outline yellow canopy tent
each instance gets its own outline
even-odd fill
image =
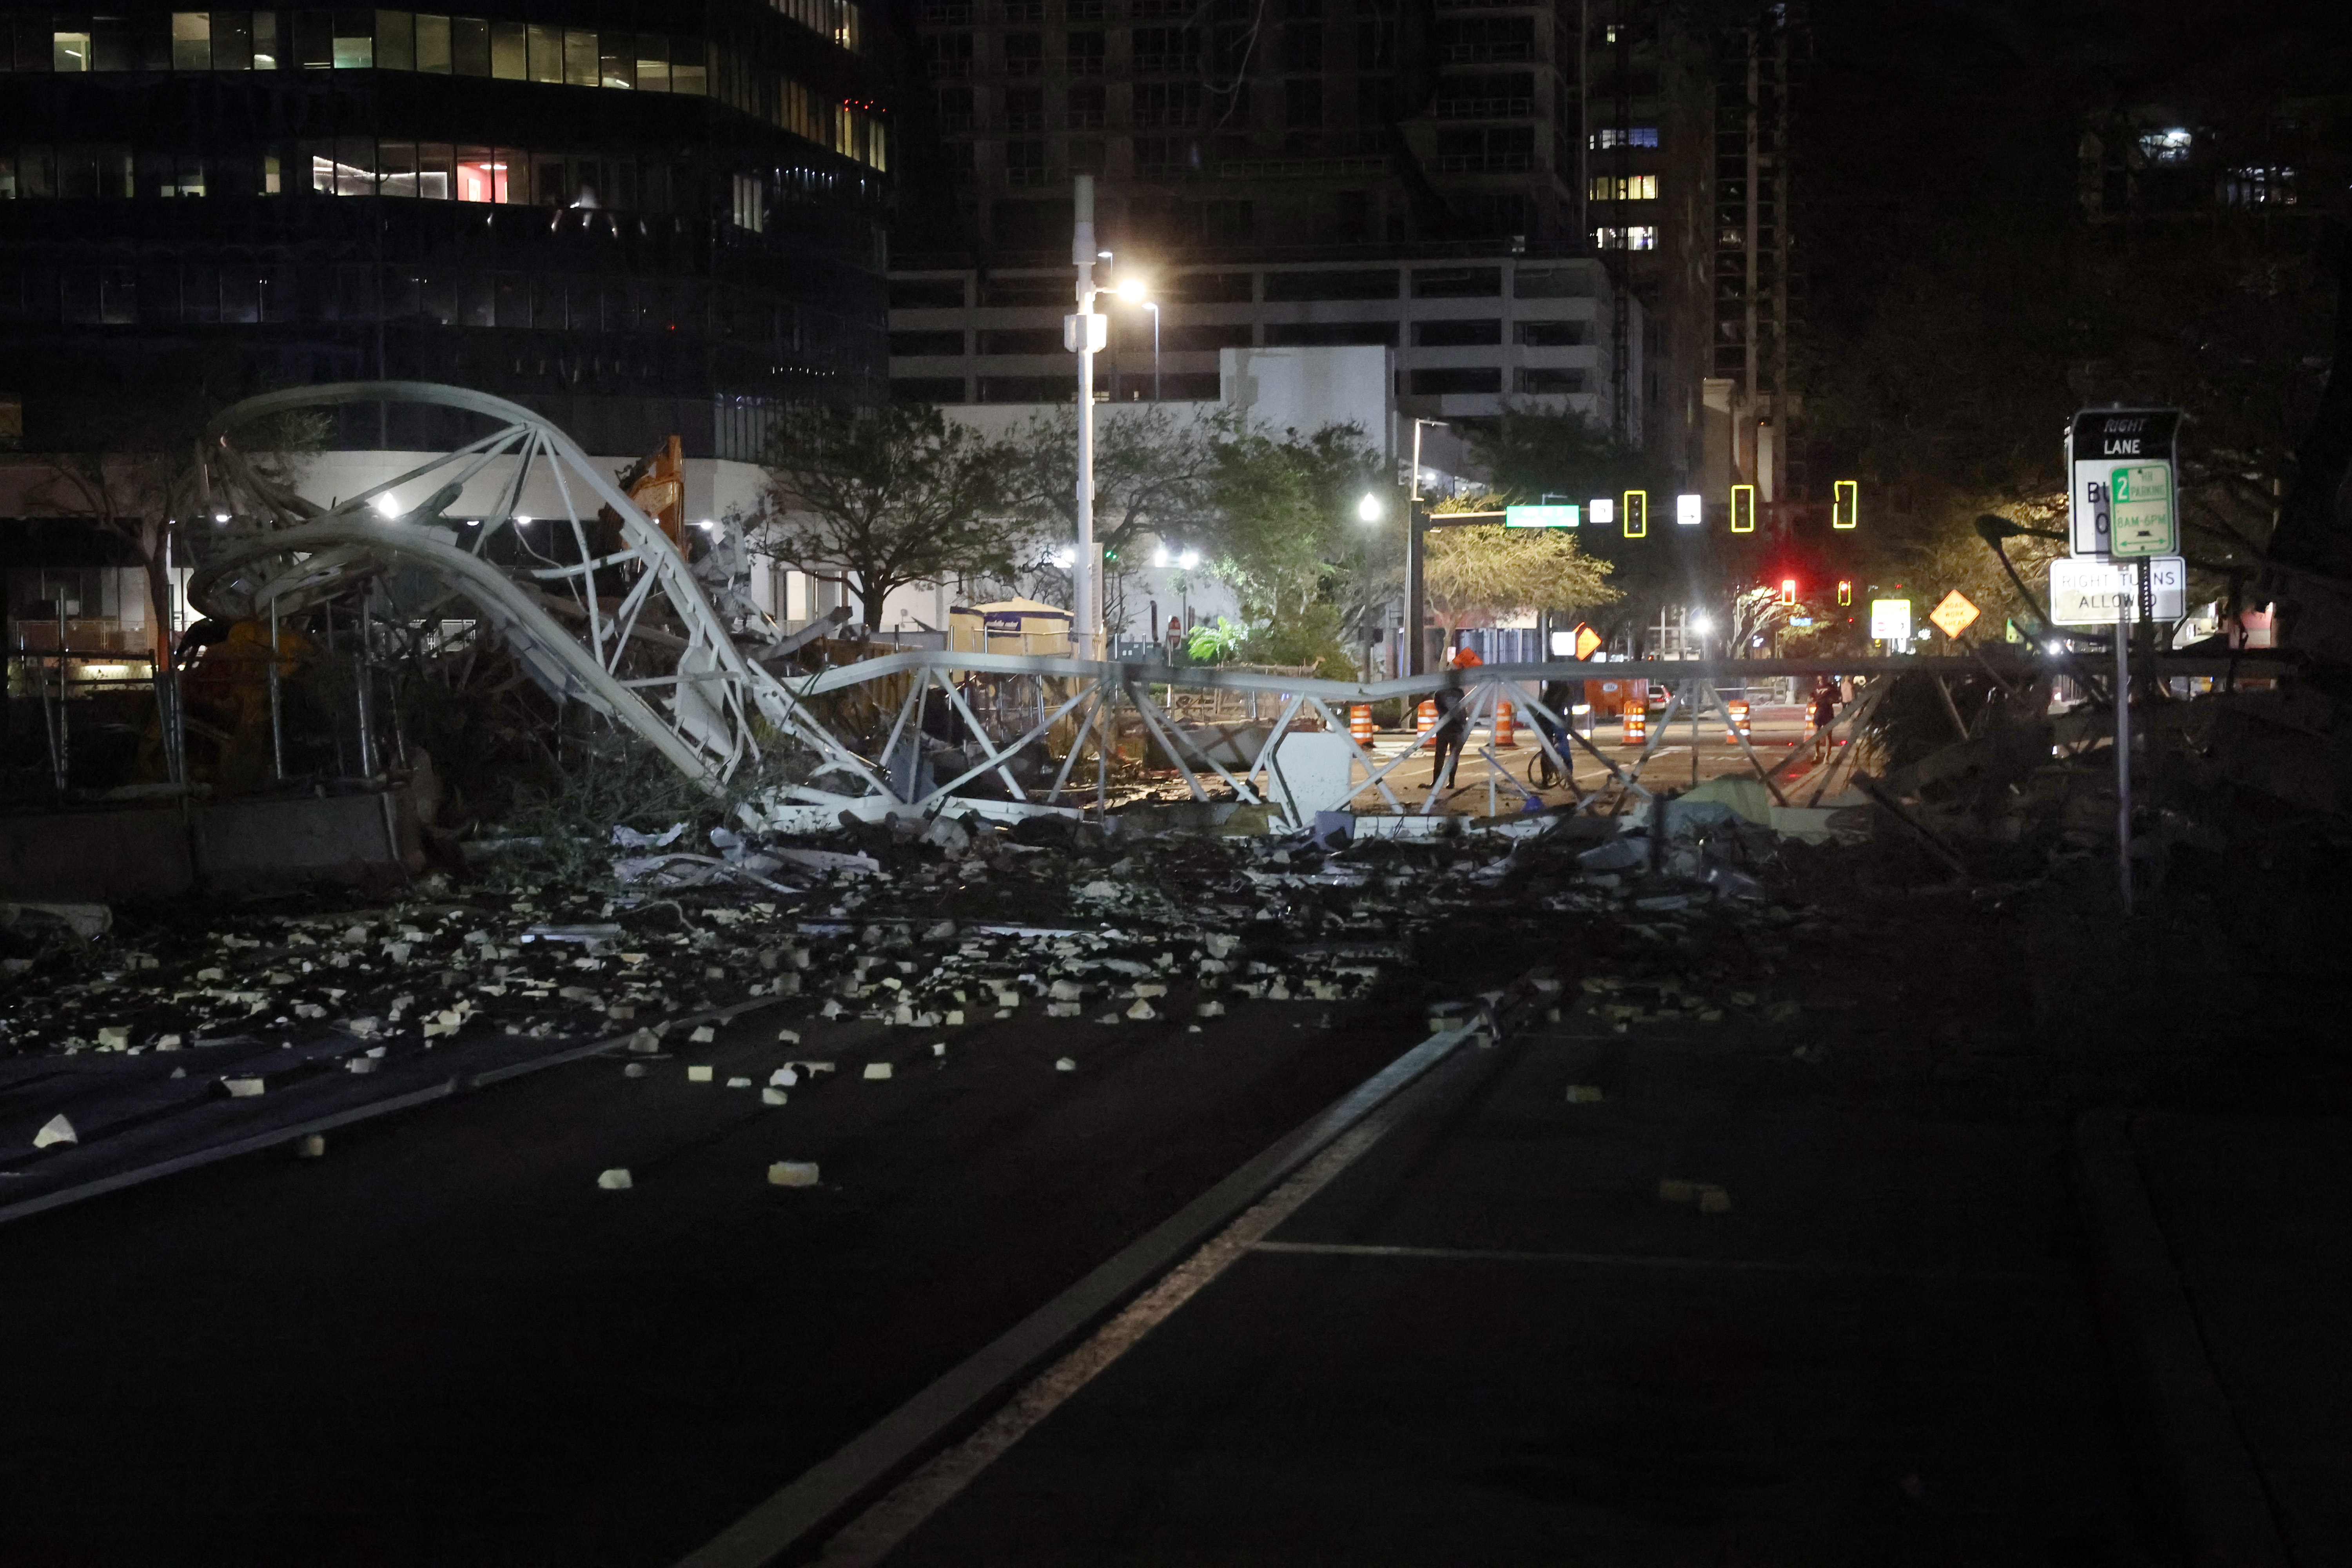
[[[1070,612],[1034,600],[1017,598],[973,606],[955,605],[950,611],[950,648],[956,651],[1069,657],[1073,650]]]

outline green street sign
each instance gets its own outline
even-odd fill
[[[2172,464],[2165,461],[2112,468],[2109,481],[2111,555],[2126,559],[2176,554],[2177,533]]]
[[[1508,506],[1506,510],[1505,527],[1509,528],[1579,528],[1581,521],[1581,507],[1574,504],[1528,504]]]

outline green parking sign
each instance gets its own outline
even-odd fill
[[[2172,466],[2168,463],[2147,463],[2115,468],[2110,471],[2109,490],[2111,555],[2137,558],[2176,554],[2177,535]]]

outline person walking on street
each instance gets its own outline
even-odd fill
[[[1463,754],[1468,733],[1467,693],[1461,686],[1441,687],[1434,694],[1438,720],[1433,736],[1433,763],[1431,787],[1433,791],[1452,785],[1454,767]],[[1448,668],[1465,669],[1484,664],[1477,653],[1467,647],[1458,647],[1448,653]]]
[[[1838,688],[1826,680],[1817,680],[1811,700],[1810,713],[1813,730],[1813,759],[1817,764],[1828,763],[1833,752],[1832,727],[1836,714]]]

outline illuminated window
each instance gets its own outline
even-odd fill
[[[2189,161],[2193,143],[2193,133],[2186,128],[2171,128],[2143,133],[2139,139],[2140,149],[2146,161],[2152,164],[2182,164]]]
[[[1655,150],[1660,144],[1658,128],[1654,126],[1632,126],[1628,127],[1606,127],[1596,130],[1590,140],[1593,150],[1604,150],[1623,147]]]
[[[421,14],[415,17],[415,68],[421,73],[452,75],[453,66],[451,17]]]
[[[335,68],[371,68],[374,64],[373,13],[337,11],[331,14],[335,20],[332,42],[332,64]]]
[[[1595,201],[1656,200],[1658,190],[1657,176],[1654,174],[1620,176],[1598,175],[1590,180],[1589,197]]]
[[[537,24],[526,26],[528,57],[527,79],[540,83],[561,84],[563,79],[563,29]]]
[[[490,27],[490,74],[494,79],[518,80],[526,79],[528,53],[526,46],[526,30],[520,23],[493,23]]]
[[[637,57],[635,66],[635,82],[638,90],[653,92],[670,91],[671,73],[668,40],[657,35],[639,35],[637,40]]]
[[[91,35],[86,31],[60,31],[53,32],[53,70],[62,73],[82,73],[90,70],[91,48]]]
[[[314,194],[346,196],[373,195],[375,189],[375,144],[371,139],[345,138],[336,142],[315,141],[307,144],[311,166],[311,189]]]
[[[463,202],[506,204],[509,200],[507,161],[490,149],[468,147],[457,150],[456,165],[457,200]]]
[[[2221,199],[2228,205],[2284,205],[2297,203],[2296,171],[2291,168],[2252,166],[2231,169],[2221,183]]]
[[[1603,249],[1651,250],[1655,248],[1657,231],[1654,226],[1636,226],[1622,227],[1612,226],[1595,228],[1595,242],[1597,247]]]
[[[757,175],[738,174],[733,179],[733,220],[738,226],[751,232],[763,232],[766,214],[763,185]]]
[[[211,15],[204,12],[174,12],[171,18],[172,44],[172,66],[174,70],[207,70],[212,68]]]

